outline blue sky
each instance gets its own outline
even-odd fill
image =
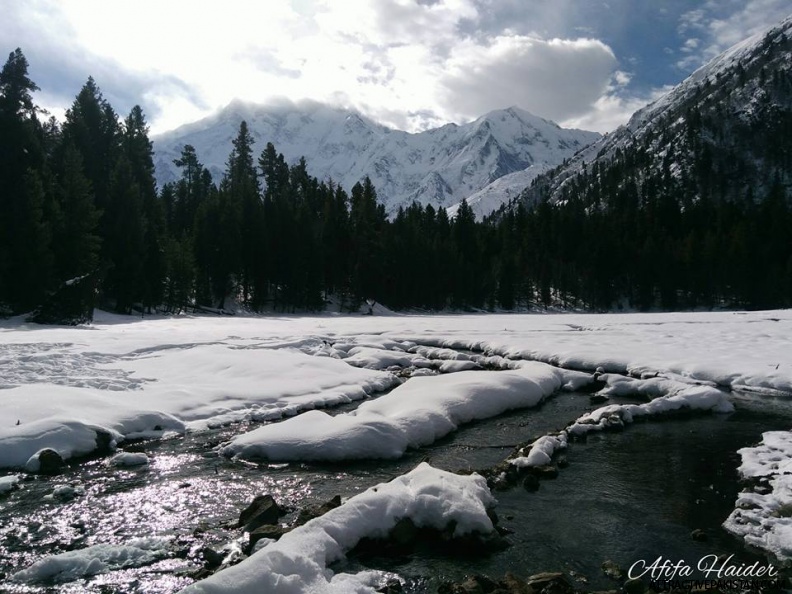
[[[0,23],[0,52],[21,47],[30,62],[30,75],[42,89],[36,100],[60,118],[90,74],[122,116],[136,103],[142,105],[155,134],[210,114],[236,98],[252,102],[311,99],[353,108],[386,125],[413,131],[451,121],[466,122],[494,109],[515,105],[565,125],[606,132],[625,122],[629,115],[727,47],[778,22],[792,11],[789,0],[695,1],[671,0],[227,0],[220,2],[209,0],[1,0],[4,18]]]

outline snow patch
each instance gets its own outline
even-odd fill
[[[532,362],[521,365],[518,369],[498,372],[478,371],[436,376],[416,377],[376,400],[362,403],[355,412],[333,416],[320,411],[312,411],[280,423],[267,425],[237,437],[220,450],[223,455],[276,461],[369,459],[374,458],[399,458],[409,448],[425,446],[455,430],[459,425],[475,420],[490,418],[509,410],[535,406],[548,396],[561,388],[570,373],[541,363]]]
[[[284,535],[279,541],[270,543],[247,559],[183,590],[183,594],[258,594],[263,591],[272,594],[334,594],[373,593],[382,579],[382,573],[368,571],[357,574],[333,573],[327,566],[340,560],[363,538],[385,538],[400,519],[408,518],[417,526],[441,530],[454,525],[454,537],[474,533],[489,534],[494,530],[486,509],[495,503],[484,478],[478,475],[461,476],[435,469],[423,462],[412,471],[389,482],[373,487],[349,500],[341,506]]]
[[[124,569],[148,565],[166,556],[166,540],[148,537],[131,540],[127,545],[99,544],[79,550],[70,551],[41,559],[25,569],[11,575],[10,580],[23,583],[58,582],[68,582],[118,569]]]
[[[734,510],[723,525],[726,530],[744,539],[747,544],[773,554],[781,561],[792,562],[792,431],[770,431],[763,434],[762,442],[754,447],[743,448],[738,451],[743,459],[738,471],[742,478],[754,480],[762,485],[749,487],[738,495]]]

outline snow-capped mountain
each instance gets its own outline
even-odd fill
[[[526,186],[539,173],[562,162],[599,137],[598,133],[566,129],[515,107],[491,112],[472,122],[463,125],[449,124],[419,133],[409,133],[385,127],[355,112],[312,102],[291,103],[263,106],[235,101],[217,114],[153,138],[157,180],[160,185],[177,179],[178,171],[173,163],[186,143],[194,146],[200,160],[219,182],[241,120],[246,120],[256,143],[254,149],[258,154],[269,141],[292,163],[305,156],[309,174],[324,180],[332,179],[348,190],[366,175],[370,177],[389,214],[414,201],[435,206],[453,206],[467,197],[478,215],[487,214]]]
[[[792,185],[792,151],[792,19],[791,15],[775,26],[735,45],[699,69],[665,95],[635,113],[627,124],[577,153],[569,162],[535,179],[519,198],[529,203],[543,198],[562,203],[571,193],[579,196],[598,186],[598,196],[605,197],[604,184],[611,184],[610,193],[634,181],[640,193],[649,184],[656,191],[674,187],[692,201],[705,195],[717,200],[763,199],[775,183],[787,188]],[[621,185],[614,185],[612,180],[621,180]]]

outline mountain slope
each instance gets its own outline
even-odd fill
[[[685,199],[737,200],[747,197],[762,199],[776,183],[788,188],[792,179],[792,17],[788,17],[779,24],[734,46],[698,70],[663,97],[635,113],[628,123],[584,149],[566,164],[536,179],[520,198],[529,203],[545,198],[556,204],[576,197],[588,205],[598,204],[633,182],[644,199],[646,193],[672,191],[685,194]]]
[[[255,149],[259,153],[269,141],[293,164],[304,155],[310,174],[321,179],[332,179],[348,189],[368,174],[389,214],[414,201],[435,206],[451,206],[475,194],[474,207],[481,216],[503,203],[497,198],[510,195],[502,187],[516,193],[544,169],[557,165],[600,136],[596,133],[563,129],[551,122],[514,107],[495,111],[465,125],[451,124],[414,134],[387,128],[354,112],[315,103],[285,104],[263,107],[235,101],[218,114],[154,138],[157,179],[160,185],[176,179],[178,172],[173,163],[184,144],[193,144],[201,161],[219,182],[240,122],[246,120],[256,142]],[[497,191],[487,190],[489,185],[511,174],[516,174],[498,184]]]

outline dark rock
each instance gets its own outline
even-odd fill
[[[708,534],[704,530],[700,529],[696,529],[691,532],[691,538],[695,541],[704,542],[708,540]]]
[[[458,588],[455,592],[459,592],[461,594],[490,594],[498,588],[498,583],[484,575],[475,575],[467,578],[459,584],[457,584]]]
[[[502,580],[499,581],[498,585],[500,591],[510,594],[533,594],[532,588],[523,580],[522,580],[511,573],[507,573]]]
[[[107,430],[100,428],[94,428],[95,433],[96,453],[99,455],[105,455],[113,451],[114,442],[112,434]]]
[[[220,553],[208,547],[201,548],[201,555],[204,561],[204,567],[207,569],[212,569],[220,567],[225,557]]]
[[[531,475],[527,475],[523,481],[523,486],[526,491],[534,492],[538,490],[540,486],[540,482],[538,477],[533,474],[529,474]]]
[[[543,480],[548,479],[554,479],[558,477],[559,473],[558,468],[553,465],[546,465],[542,466],[529,467],[529,471],[530,473]]]
[[[60,454],[56,451],[48,448],[42,450],[38,453],[39,467],[38,473],[41,474],[51,475],[60,473],[65,465],[64,461]]]
[[[566,468],[569,466],[569,462],[566,456],[564,455],[560,455],[557,459],[557,464],[558,468],[562,468],[560,469]]]
[[[414,542],[418,534],[418,529],[410,518],[401,518],[396,524],[389,534],[389,537],[392,542],[399,546],[409,546]]]
[[[491,477],[487,482],[488,486],[491,490],[498,491],[502,492],[508,490],[512,487],[512,484],[505,475],[499,475],[496,477]]]
[[[494,527],[499,523],[499,518],[493,507],[489,507],[486,511],[488,517],[491,521]]]
[[[625,574],[624,570],[620,566],[611,560],[607,560],[602,563],[601,568],[603,573],[608,577],[615,580],[620,580],[624,578]]]
[[[277,540],[292,529],[278,525],[263,525],[248,533],[248,543],[245,552],[247,555],[251,554],[256,544],[264,538]]]
[[[534,593],[539,594],[571,594],[575,591],[573,587],[562,573],[552,572],[546,572],[531,576],[525,581]]]
[[[244,531],[251,532],[266,524],[276,524],[281,516],[285,515],[285,511],[280,507],[271,495],[262,495],[256,497],[247,508],[241,512],[237,527],[244,527]]]
[[[588,397],[591,404],[599,404],[609,401],[609,396],[602,394],[592,394]]]
[[[309,506],[300,510],[295,525],[300,526],[315,518],[322,516],[329,511],[338,507],[341,505],[341,497],[337,495],[322,505],[314,506]]]
[[[645,591],[645,587],[643,583],[640,579],[628,579],[623,586],[623,590],[625,594],[641,594]]]

